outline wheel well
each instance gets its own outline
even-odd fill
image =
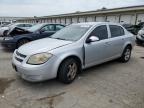
[[[5,30],[3,33],[4,37],[5,35],[6,37],[8,30]]]
[[[129,44],[125,47],[130,47],[132,50],[132,46],[133,45]]]
[[[71,55],[73,56],[69,56],[67,57],[63,60],[61,62],[58,68],[57,77],[58,77],[60,67],[63,62],[68,59],[72,58],[77,61],[79,66],[77,67],[79,67],[79,71],[81,71],[82,66],[81,59],[80,61],[79,57],[75,56]]]
[[[27,38],[22,38],[18,40],[16,46],[18,46],[18,43],[22,40],[26,40],[31,41],[31,39]]]

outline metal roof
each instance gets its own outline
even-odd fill
[[[123,12],[136,11],[140,11],[140,10],[144,11],[144,5],[138,5],[140,6],[136,6],[122,7],[118,8],[106,9],[100,9],[91,11],[79,12],[65,14],[55,15],[45,16],[33,18],[27,18],[24,20],[29,19],[37,19],[42,18],[40,19],[51,18],[66,17],[77,16],[82,16],[91,15],[96,14],[94,15],[103,14],[112,13]]]

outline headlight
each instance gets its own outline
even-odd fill
[[[28,61],[27,63],[30,64],[37,65],[42,64],[48,61],[52,56],[52,54],[48,53],[39,53],[41,54],[36,54],[31,56]]]
[[[12,37],[5,37],[4,40],[12,40],[14,38]]]

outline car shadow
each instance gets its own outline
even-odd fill
[[[9,49],[3,48],[2,51],[4,52],[11,53],[15,51],[13,49]]]
[[[111,60],[113,61],[109,61],[98,65],[93,66],[82,71],[79,75],[80,76],[87,76],[89,74],[96,73],[94,74],[99,73],[99,71],[95,71],[97,70],[100,70],[105,68],[109,68],[108,67],[113,65],[114,64],[119,64],[118,60]],[[102,72],[100,72],[100,73],[101,73]]]
[[[56,88],[54,87],[58,88],[62,88],[66,86],[72,85],[76,83],[79,83],[80,80],[77,80],[81,77],[88,76],[90,74],[96,73],[95,74],[99,73],[103,74],[100,72],[95,70],[101,70],[99,69],[107,68],[113,64],[118,64],[120,63],[116,60],[112,60],[114,61],[110,61],[99,65],[94,66],[84,70],[80,73],[79,73],[77,78],[76,79],[73,83],[66,85],[68,84],[64,84],[60,82],[59,81],[58,79],[54,79],[41,82],[29,82],[24,80],[18,76],[16,77],[18,78],[16,78],[18,82],[22,84],[24,86],[28,86],[33,89],[35,88],[39,88],[41,89],[49,87],[50,88]]]
[[[144,43],[142,44],[137,44],[139,43],[135,44],[140,47],[144,47]]]

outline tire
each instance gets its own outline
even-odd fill
[[[6,30],[3,32],[3,36],[7,36],[8,30]]]
[[[65,84],[69,84],[73,82],[75,79],[77,75],[79,68],[78,63],[75,59],[71,58],[70,58],[68,59],[67,59],[63,62],[62,63],[59,68],[58,74],[58,78],[61,82]]]
[[[18,48],[23,45],[31,41],[27,39],[21,39],[19,42],[18,40],[17,47]]]
[[[131,52],[132,48],[129,46],[127,46],[124,50],[122,55],[119,60],[121,61],[119,62],[125,63],[129,61],[131,57]]]

